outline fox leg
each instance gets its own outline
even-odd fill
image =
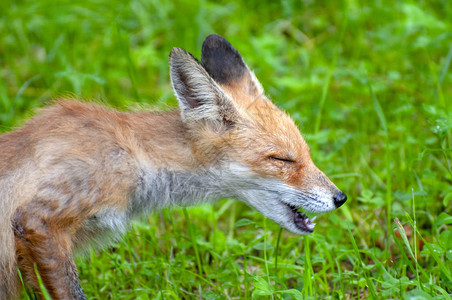
[[[70,233],[64,230],[66,224],[59,222],[51,222],[34,214],[26,214],[17,210],[16,212],[13,223],[15,237],[17,262],[19,269],[26,284],[30,286],[40,293],[39,283],[36,274],[35,267],[40,276],[45,287],[53,299],[86,299],[82,291],[79,281],[78,275],[74,261],[72,257],[72,243]]]

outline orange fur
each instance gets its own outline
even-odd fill
[[[16,269],[20,270],[26,285],[40,293],[34,268],[36,268],[53,299],[85,299],[79,283],[76,267],[72,257],[75,250],[84,248],[94,241],[102,242],[105,236],[122,233],[132,217],[143,212],[171,205],[188,205],[225,197],[235,197],[247,203],[291,231],[301,234],[311,233],[314,225],[295,209],[302,208],[315,212],[332,210],[345,202],[344,196],[312,162],[309,148],[292,120],[265,97],[262,88],[236,51],[227,41],[218,36],[207,37],[203,47],[203,66],[182,49],[174,49],[170,56],[171,80],[181,109],[167,112],[118,112],[93,103],[64,99],[45,109],[17,130],[0,136],[0,210],[4,216],[0,221],[0,299],[14,299],[21,290]]]

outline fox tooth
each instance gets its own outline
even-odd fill
[[[313,230],[315,226],[315,223],[310,223],[306,225],[310,230]]]

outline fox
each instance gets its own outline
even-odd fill
[[[291,117],[276,106],[265,94],[263,88],[238,51],[222,36],[211,34],[203,42],[200,61],[182,48],[172,48],[169,57],[170,79],[179,108],[167,111],[117,111],[94,102],[63,98],[48,106],[18,129],[0,135],[0,299],[17,299],[24,286],[34,291],[39,297],[43,296],[38,281],[38,273],[46,290],[53,299],[86,299],[81,286],[73,255],[91,245],[103,245],[111,239],[125,233],[130,222],[141,215],[170,206],[188,206],[225,198],[234,198],[247,204],[292,233],[302,235],[312,233],[315,226],[314,219],[306,216],[306,211],[315,214],[331,211],[344,204],[347,198],[312,161],[309,147]]]

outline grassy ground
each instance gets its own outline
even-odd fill
[[[22,123],[50,99],[70,95],[102,101],[120,109],[176,105],[169,82],[167,59],[172,46],[182,47],[199,57],[201,44],[205,36],[215,32],[228,38],[254,70],[270,97],[296,119],[312,149],[314,162],[350,197],[345,207],[319,218],[315,234],[301,237],[288,233],[241,203],[225,199],[216,204],[187,209],[171,208],[151,215],[143,222],[134,224],[124,240],[103,251],[91,250],[88,255],[77,259],[84,291],[90,299],[241,299],[265,297],[271,299],[363,299],[367,298],[450,299],[452,291],[452,77],[452,5],[449,0],[427,1],[267,1],[216,2],[212,1],[104,0],[55,1],[51,0],[7,0],[0,3],[0,131],[8,131]]]

